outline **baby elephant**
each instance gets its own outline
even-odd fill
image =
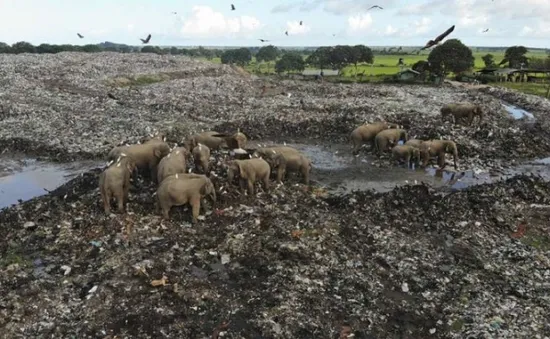
[[[403,129],[387,129],[378,133],[375,138],[375,144],[378,156],[379,156],[384,152],[390,150],[393,146],[397,145],[399,141],[406,142],[408,137],[407,132]]]
[[[204,174],[208,174],[209,172],[210,151],[209,147],[200,143],[198,145],[193,148],[192,153],[194,160],[196,168],[201,170]]]
[[[281,183],[287,172],[301,172],[305,185],[309,185],[309,178],[312,167],[311,160],[294,148],[286,146],[275,146],[273,147],[266,147],[257,149],[252,156],[257,157],[261,157],[267,161],[273,169],[277,169],[277,181]]]
[[[256,181],[262,180],[266,191],[269,190],[269,178],[271,171],[270,165],[264,160],[260,158],[252,158],[254,159],[238,160],[233,160],[228,163],[228,169],[227,173],[229,182],[232,182],[237,174],[239,178],[239,185],[242,193],[244,194],[245,188],[245,183],[248,187],[249,196],[254,194],[254,185]]]
[[[190,174],[175,174],[164,179],[157,189],[157,204],[156,209],[157,213],[162,210],[163,219],[169,219],[169,212],[172,207],[187,204],[191,205],[192,209],[192,222],[195,223],[197,222],[201,206],[201,199],[208,195],[214,204],[216,201],[216,195],[214,186],[210,179],[204,175]]]
[[[479,116],[479,123],[481,123],[483,116],[483,112],[480,106],[475,104],[469,103],[451,103],[443,106],[440,110],[441,116],[443,120],[450,115],[453,116],[454,123],[457,123],[459,119],[468,118],[467,123],[469,127],[472,123],[475,116]]]
[[[177,147],[172,150],[168,155],[162,158],[158,165],[157,172],[157,182],[160,183],[167,177],[173,175],[177,173],[186,173],[187,167],[186,161],[190,153],[186,148],[182,147]]]
[[[406,162],[408,168],[412,168],[413,158],[417,164],[420,160],[420,151],[418,148],[407,145],[398,145],[392,148],[392,162],[396,160],[401,161],[401,160]]]
[[[128,198],[128,194],[130,183],[130,177],[136,166],[134,160],[123,153],[117,160],[117,161],[109,166],[104,172],[102,172],[99,178],[99,187],[104,207],[105,214],[110,214],[110,206],[112,197],[116,198],[118,206],[118,210],[121,214],[125,211]]]

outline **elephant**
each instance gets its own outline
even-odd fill
[[[419,148],[424,141],[425,140],[415,139],[409,139],[403,144],[405,145],[414,147]]]
[[[191,205],[192,209],[192,223],[196,223],[198,218],[201,207],[201,200],[208,195],[214,204],[216,201],[216,194],[214,186],[211,180],[204,175],[190,174],[192,175],[185,175],[175,174],[164,179],[157,189],[156,193],[157,199],[156,212],[159,213],[162,209],[162,215],[165,220],[169,219],[169,214],[171,207],[187,204]]]
[[[385,129],[378,133],[375,137],[375,147],[379,157],[383,152],[387,151],[397,144],[400,141],[406,142],[408,137],[407,132],[403,129]]]
[[[196,169],[200,169],[206,176],[209,172],[210,150],[211,149],[207,146],[200,143],[192,149],[192,153]]]
[[[166,142],[166,135],[163,133],[156,133],[155,135],[151,134],[152,135],[147,136],[143,139],[141,143],[157,142],[158,141],[162,142]]]
[[[144,143],[145,144],[137,144],[126,146],[122,146],[116,147],[110,152],[108,157],[112,162],[112,157],[116,155],[118,157],[122,152],[131,157],[135,162],[137,169],[145,169],[149,170],[152,182],[157,181],[157,166],[161,159],[170,153],[170,146],[166,143],[158,140]]]
[[[454,123],[456,124],[459,119],[465,118],[469,119],[467,121],[468,126],[472,125],[475,116],[479,116],[479,123],[481,123],[483,118],[483,112],[480,106],[475,104],[469,103],[452,103],[445,105],[440,109],[442,120],[445,120],[449,115],[453,116]]]
[[[225,137],[225,135],[215,131],[207,131],[200,133],[196,134],[190,137],[183,142],[184,147],[191,151],[196,147],[199,143],[206,146],[212,150],[216,150],[222,147],[227,147],[227,143]]]
[[[187,170],[187,159],[190,153],[186,148],[182,147],[176,147],[166,156],[161,159],[157,167],[157,182],[160,183],[167,177],[174,174],[179,173],[185,173]]]
[[[116,155],[117,157],[122,153],[123,153],[131,157],[135,162],[137,169],[145,169],[149,170],[153,182],[157,180],[157,166],[161,159],[170,153],[170,146],[166,143],[158,140],[144,143],[145,144],[137,144],[126,146],[115,147],[109,154],[108,158],[112,161],[112,157]]]
[[[392,162],[396,160],[401,161],[399,160],[404,160],[408,168],[411,168],[413,159],[414,159],[417,164],[420,160],[420,151],[418,148],[408,145],[397,145],[392,148]]]
[[[266,147],[257,149],[252,156],[257,157],[261,157],[268,162],[272,169],[277,169],[277,182],[282,183],[282,180],[288,170],[290,172],[301,172],[305,185],[309,185],[309,177],[312,167],[311,160],[294,148],[286,146],[276,146],[274,147]]]
[[[248,194],[252,196],[254,193],[254,185],[256,181],[262,181],[266,191],[268,191],[270,187],[269,182],[269,177],[272,169],[266,160],[259,158],[252,158],[254,159],[238,160],[232,160],[227,165],[227,177],[230,184],[237,175],[239,179],[239,186],[241,191],[244,195],[245,189],[245,183],[248,188]]]
[[[373,149],[374,147],[374,140],[376,135],[380,132],[386,129],[392,129],[403,128],[395,123],[381,122],[377,122],[370,124],[365,124],[358,127],[351,132],[350,139],[353,144],[353,148],[352,153],[357,154],[359,150],[364,143],[370,142]]]
[[[115,162],[111,162],[109,166],[99,175],[99,188],[104,207],[104,212],[109,215],[111,210],[110,206],[112,198],[116,198],[118,206],[118,210],[121,214],[125,211],[128,198],[128,194],[130,183],[130,178],[134,170],[136,165],[133,159],[123,154]]]
[[[445,159],[445,154],[448,153],[453,155],[455,169],[458,170],[458,154],[456,145],[453,141],[449,140],[431,140],[429,141],[425,141],[421,146],[422,167],[426,167],[428,163],[430,157],[435,157],[436,155],[438,159],[438,165],[441,169],[446,166]]]
[[[246,146],[248,140],[245,134],[239,131],[241,130],[239,128],[238,130],[232,137],[232,139],[236,141],[236,146],[238,147],[231,147],[233,148],[244,149]]]

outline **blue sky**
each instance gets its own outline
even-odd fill
[[[505,46],[521,44],[531,47],[550,47],[550,19],[550,0],[380,0],[376,1],[354,0],[277,0],[271,1],[245,0],[75,0],[0,0],[0,40],[9,44],[19,41],[27,41],[34,44],[47,43],[60,43],[82,44],[108,41],[140,45],[139,38],[152,33],[151,45],[260,45],[259,38],[270,39],[273,44],[283,46],[309,46],[343,44],[363,44],[371,46],[382,46],[393,45],[403,46],[422,45],[455,23],[456,27],[450,37],[459,38],[469,46]],[[367,11],[369,7],[376,4],[382,6],[384,10],[374,9]],[[78,31],[86,37],[80,40],[76,35]],[[237,7],[235,11],[230,10],[231,2]],[[285,30],[289,32],[289,36],[284,35]]]

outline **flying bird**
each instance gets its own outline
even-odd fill
[[[288,31],[285,31],[285,35],[289,36],[288,35]]]
[[[85,37],[79,33],[77,33],[78,37],[82,39],[83,38]]]
[[[437,45],[447,36],[452,32],[454,31],[455,25],[453,25],[443,33],[433,40],[429,40],[428,42],[421,50],[433,47],[433,46]]]
[[[232,3],[231,6],[231,10],[233,10],[234,12],[235,8],[235,7]]]
[[[151,38],[151,34],[149,34],[146,39],[141,39],[141,38],[139,39],[143,42],[142,43],[146,44],[149,43],[149,42]]]
[[[299,24],[302,25],[303,23],[303,21],[300,21]]]
[[[263,39],[257,39],[260,40],[262,42],[269,42],[269,40]]]
[[[482,33],[488,32],[489,30],[489,28],[488,28],[484,30],[483,29]]]
[[[375,5],[371,6],[371,7],[367,9],[367,11],[374,8],[378,8],[382,10],[383,8],[377,5]]]

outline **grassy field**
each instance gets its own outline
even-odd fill
[[[390,76],[398,73],[401,69],[397,66],[399,58],[403,58],[405,64],[405,68],[409,68],[417,62],[421,60],[427,60],[429,54],[428,52],[418,55],[403,54],[389,55],[383,55],[374,53],[374,62],[372,65],[362,64],[358,65],[357,71],[353,65],[345,67],[342,71],[343,79],[353,77],[356,73],[360,74],[363,73],[365,77],[362,79],[371,82],[375,82],[383,80],[386,76]],[[525,93],[546,96],[547,88],[545,84],[522,83],[498,83],[497,85],[517,90]],[[500,62],[504,57],[504,50],[501,51],[481,52],[473,52],[475,60],[474,70],[478,70],[485,67],[482,57],[489,53],[493,55],[496,63]],[[246,70],[250,72],[274,73],[274,62],[258,64],[254,57],[251,62],[246,66]],[[527,57],[542,58],[548,57],[543,51],[528,52]],[[210,61],[217,63],[221,63],[220,58],[215,58]],[[308,69],[314,69],[309,66]]]

